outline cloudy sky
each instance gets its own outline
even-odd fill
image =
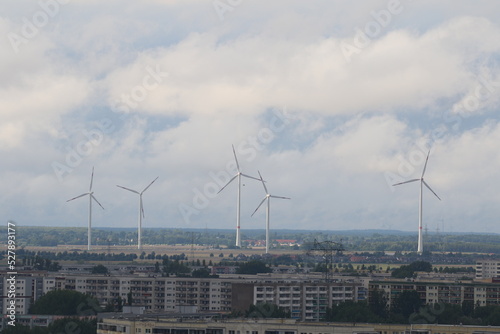
[[[500,232],[500,117],[500,3],[496,1],[356,1],[166,0],[120,1],[60,0],[20,1],[6,0],[0,9],[0,216],[30,226],[87,226],[88,199],[65,201],[89,190],[91,170],[95,167],[93,192],[105,210],[94,205],[94,227],[136,227],[139,196],[116,187],[120,185],[141,191],[158,175],[158,180],[144,193],[145,227],[231,228],[235,227],[237,182],[215,194],[236,172],[231,144],[235,147],[242,172],[256,177],[259,169],[271,193],[293,199],[272,201],[271,224],[273,228],[338,230],[353,229],[381,229],[418,230],[418,182],[395,187],[391,184],[420,177],[428,150],[432,149],[424,179],[443,200],[424,190],[424,227],[456,232]],[[260,182],[242,179],[241,229],[264,228],[265,210],[250,216],[265,194]]]

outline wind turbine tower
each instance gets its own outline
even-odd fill
[[[418,247],[417,252],[422,255],[423,250],[422,227],[422,222],[423,200],[423,186],[425,185],[440,201],[441,199],[431,188],[424,180],[424,176],[429,158],[430,151],[429,149],[426,159],[422,173],[420,178],[406,181],[394,184],[392,185],[395,186],[413,182],[420,181],[419,207],[419,218],[418,241]]]
[[[138,249],[140,250],[142,247],[141,241],[142,233],[142,220],[145,216],[144,213],[142,196],[145,191],[159,178],[157,176],[149,185],[140,192],[135,190],[118,185],[116,186],[121,188],[137,194],[139,195],[139,205],[138,226]]]
[[[259,173],[260,181],[261,181],[263,186],[266,193],[266,195],[252,214],[252,216],[253,216],[264,202],[267,201],[266,216],[266,249],[265,253],[267,254],[269,251],[269,240],[270,218],[270,198],[289,199],[291,198],[285,197],[277,196],[269,194],[269,193],[260,172],[257,173]]]
[[[259,179],[248,175],[241,172],[237,157],[235,152],[234,145],[232,147],[237,169],[237,173],[217,192],[219,193],[230,184],[233,180],[237,178],[238,180],[237,204],[236,230],[236,246],[241,248],[240,220],[240,216],[241,196],[241,177],[251,178],[249,179],[259,180]]]
[[[89,191],[73,198],[72,198],[66,201],[68,202],[84,196],[89,196],[89,202],[88,223],[88,250],[92,249],[91,248],[91,237],[92,215],[92,200],[94,200],[103,210],[104,208],[98,201],[93,194],[92,188],[93,184],[94,167],[93,166],[91,177]]]

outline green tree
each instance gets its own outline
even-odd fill
[[[29,313],[33,314],[54,315],[94,315],[101,310],[98,302],[94,297],[72,290],[54,290],[39,298],[32,306]]]
[[[192,274],[191,272],[192,277],[201,278],[209,278],[211,273],[209,269],[205,268],[201,268],[199,269],[193,270]]]
[[[163,262],[163,273],[168,274],[177,274],[175,275],[191,273],[190,272],[190,268],[177,260],[171,261],[164,259]]]
[[[117,297],[119,298],[116,298],[109,300],[104,310],[104,312],[121,312],[123,308],[123,300],[121,297]]]
[[[387,318],[388,314],[387,299],[384,293],[384,291],[378,290],[374,290],[371,295],[369,299],[369,307],[372,312],[376,315],[382,318]]]
[[[365,302],[359,302],[347,301],[334,306],[333,304],[332,308],[328,308],[326,314],[325,320],[329,321],[344,322],[382,322],[381,318],[377,317],[377,315],[373,313],[369,305]]]
[[[267,265],[263,262],[258,260],[252,260],[247,262],[240,265],[236,272],[238,274],[246,274],[255,275],[258,273],[268,273],[272,271],[272,269],[266,266]]]
[[[392,271],[391,276],[397,278],[408,278],[413,277],[415,276],[415,272],[419,271],[430,272],[432,271],[432,266],[429,262],[423,261],[415,261],[408,265],[403,265],[396,269]]]
[[[392,306],[392,312],[401,315],[405,319],[409,319],[410,315],[415,312],[418,312],[421,306],[422,306],[422,302],[417,291],[415,290],[405,290],[398,295],[394,300]]]
[[[255,305],[250,305],[249,309],[245,313],[246,318],[290,318],[291,316],[290,311],[278,307],[277,305],[268,303],[259,303]]]
[[[101,264],[95,265],[92,269],[91,273],[94,274],[108,274],[109,272],[108,268]]]
[[[437,321],[438,323],[449,324],[453,324],[457,325],[463,322],[464,318],[464,314],[463,313],[462,308],[460,305],[452,304],[446,304],[443,308],[441,313],[437,315]]]
[[[127,305],[132,305],[133,303],[133,298],[132,293],[130,290],[127,294]]]
[[[415,261],[410,264],[409,267],[414,271],[431,272],[432,270],[432,266],[429,262],[423,261]]]
[[[474,302],[471,300],[464,300],[462,303],[462,310],[463,314],[467,316],[471,316],[473,314],[474,310]]]
[[[500,306],[497,306],[490,305],[486,306],[479,306],[475,308],[473,316],[481,321],[481,325],[492,326],[490,325],[496,326],[500,325]]]

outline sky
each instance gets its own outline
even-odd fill
[[[66,201],[87,191],[94,167],[93,194],[105,210],[93,203],[92,227],[137,227],[139,196],[116,185],[141,191],[158,177],[143,195],[144,227],[187,228],[235,228],[236,222],[237,180],[216,194],[237,173],[232,148],[233,144],[242,173],[258,178],[259,170],[271,194],[292,198],[271,200],[271,228],[332,230],[363,229],[418,231],[419,181],[394,187],[394,183],[420,178],[429,151],[425,180],[442,200],[423,188],[423,224],[432,232],[500,232],[500,119],[500,1],[437,1],[227,0],[51,0],[25,1],[5,0],[0,9],[0,216],[19,225],[87,227],[88,196]],[[251,215],[265,195],[261,182],[242,177],[241,204],[241,231],[265,227],[265,205]]]

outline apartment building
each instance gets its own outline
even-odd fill
[[[476,261],[476,279],[499,278],[500,276],[500,260],[480,260]]]
[[[90,274],[83,275],[73,273],[52,275],[46,272],[44,276],[34,276],[18,277],[16,282],[17,308],[19,314],[25,314],[36,299],[51,291],[65,289],[73,290],[94,296],[102,307],[121,298],[124,304],[130,302],[134,305],[142,305],[147,313],[174,313],[189,309],[195,312],[210,312],[229,313],[234,310],[247,310],[251,304],[264,303],[272,303],[289,310],[295,319],[319,320],[324,316],[327,307],[348,300],[356,301],[365,300],[367,296],[367,290],[362,283],[346,280],[325,284],[321,279],[302,276],[284,279],[282,275],[246,275],[230,275],[220,278],[163,277],[149,274],[131,274],[118,276]],[[4,278],[3,283],[4,296],[0,301],[3,305],[6,294],[6,282]]]
[[[31,304],[44,294],[54,290],[67,289],[74,290],[94,296],[103,307],[119,298],[125,302],[144,307],[146,313],[176,313],[187,310],[200,313],[227,313],[247,310],[251,304],[271,303],[289,311],[292,318],[311,321],[323,319],[328,307],[346,301],[365,301],[376,290],[385,292],[390,306],[398,294],[406,290],[416,290],[425,304],[444,303],[460,304],[465,300],[480,306],[500,304],[500,280],[491,279],[482,281],[438,280],[429,278],[412,280],[362,277],[337,277],[328,283],[313,275],[229,275],[217,278],[165,277],[149,274],[99,275],[88,274],[84,275],[76,274],[27,273],[16,277],[16,309],[18,314],[26,314]],[[0,302],[3,313],[6,314],[7,276],[0,280],[0,287],[3,292]]]
[[[306,320],[321,320],[326,314],[327,308],[345,301],[361,301],[367,299],[367,290],[362,283],[353,279],[348,279],[337,282],[331,282],[327,283],[319,280],[301,279],[276,279],[274,280],[266,279],[250,283],[233,283],[233,289],[238,292],[237,296],[233,300],[233,310],[240,311],[244,311],[252,304],[267,303],[274,304],[281,308],[289,311],[292,318]]]
[[[413,290],[417,291],[423,303],[430,304],[442,303],[457,304],[461,305],[464,301],[468,301],[477,306],[496,305],[500,304],[500,282],[492,280],[488,282],[470,281],[463,281],[427,280],[423,281],[413,280],[405,280],[388,279],[380,281],[371,281],[369,284],[369,294],[371,295],[376,290],[383,291],[387,299],[389,307],[398,295],[404,291],[409,290]]]
[[[75,290],[95,297],[103,307],[119,297],[126,302],[131,301],[133,305],[141,305],[145,307],[146,312],[177,312],[180,306],[195,306],[197,311],[204,312],[212,311],[225,312],[231,312],[232,286],[233,280],[229,279],[164,277],[151,275],[147,276],[128,275],[119,277],[104,275],[71,275],[56,277],[47,277],[43,279],[45,285],[43,289],[44,293],[54,290],[63,289]]]
[[[2,294],[1,298],[2,314],[9,314],[7,307],[10,305],[7,302],[9,294],[15,293],[15,304],[16,314],[22,315],[27,314],[32,303],[38,298],[43,295],[43,279],[42,277],[27,275],[29,276],[15,275],[15,280],[13,281],[9,280],[9,275],[3,275],[1,281]]]

